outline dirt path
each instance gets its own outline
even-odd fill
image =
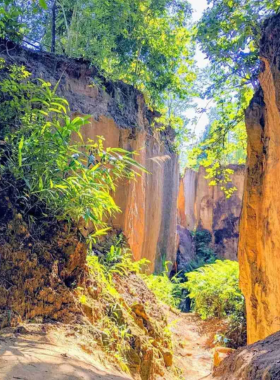
[[[121,380],[131,379],[131,377],[120,372],[110,364],[102,352],[97,348],[87,353],[87,345],[80,342],[73,330],[73,326],[69,327],[62,325],[55,326],[51,325],[28,325],[19,330],[5,329],[1,331],[0,340],[0,380]],[[211,343],[213,339],[213,335],[217,328],[214,322],[208,325],[192,314],[174,313],[166,307],[165,311],[168,317],[174,345],[175,364],[181,372],[180,378],[186,380],[200,380],[210,374],[212,367]],[[163,380],[174,380],[167,378]]]
[[[67,336],[67,330],[61,327],[50,331],[45,331],[45,327],[32,326],[28,325],[26,330],[16,334],[6,329],[0,336],[0,379],[3,380],[109,380],[126,380],[132,378],[122,374],[112,367],[108,366],[103,366],[98,358],[88,354],[78,346],[73,333]]]
[[[168,317],[173,337],[175,356],[175,363],[182,372],[182,378],[185,380],[199,380],[210,374],[212,369],[213,357],[211,350],[214,335],[217,327],[215,320],[210,326],[205,322],[202,321],[193,314],[186,314],[182,313],[176,314],[172,312],[168,312]]]

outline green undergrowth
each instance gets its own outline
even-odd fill
[[[67,100],[57,95],[58,82],[55,86],[41,79],[34,79],[31,75],[23,66],[13,65],[7,65],[4,60],[0,60],[0,138],[2,142],[0,148],[0,176],[15,190],[16,202],[21,209],[23,215],[29,218],[30,223],[35,222],[37,215],[49,216],[72,223],[82,223],[91,230],[91,239],[107,233],[107,225],[104,220],[120,211],[112,196],[120,179],[125,178],[134,179],[146,170],[133,159],[137,152],[131,152],[118,148],[104,148],[104,140],[102,136],[98,136],[96,140],[84,139],[82,133],[82,127],[89,123],[89,116],[72,118],[70,108]]]
[[[156,295],[157,299],[169,306],[179,309],[181,301],[182,295],[182,291],[184,287],[179,277],[175,276],[170,280],[168,267],[166,262],[164,273],[152,275],[142,274],[142,277],[146,284],[149,289]]]
[[[196,271],[186,274],[188,280],[186,285],[190,292],[189,297],[193,300],[194,310],[204,319],[211,317],[223,317],[243,308],[244,304],[244,300],[238,285],[239,277],[239,267],[237,262],[226,260],[225,261],[217,260],[214,264],[208,265],[198,269]]]
[[[210,319],[214,317],[221,319],[226,319],[228,322],[228,328],[223,334],[217,335],[216,339],[218,343],[236,348],[246,343],[246,328],[245,307],[244,298],[239,287],[239,266],[238,262],[228,260],[222,261],[218,259],[215,263],[207,265],[192,272],[186,274],[187,280],[185,285],[189,293],[189,297],[192,301],[192,308],[203,320]]]
[[[215,343],[221,345],[236,348],[246,344],[246,322],[244,298],[239,287],[239,266],[237,262],[228,260],[217,260],[213,252],[209,247],[208,236],[205,231],[201,231],[197,238],[198,242],[196,246],[197,259],[189,264],[184,271],[178,273],[170,279],[168,268],[160,275],[142,275],[142,276],[148,287],[156,296],[160,301],[176,309],[184,311],[192,311],[199,315],[202,320],[210,320],[214,318],[221,320],[226,327],[216,334]]]
[[[186,274],[206,265],[216,262],[217,257],[210,245],[212,237],[209,231],[202,229],[192,233],[195,250],[195,259],[191,261],[181,270],[170,278],[170,272],[168,265],[173,263],[167,262],[164,265],[165,269],[162,273],[153,275],[142,275],[143,278],[150,290],[154,292],[158,299],[164,303],[174,308],[181,309],[183,303],[188,296],[187,288],[185,283],[186,281]]]

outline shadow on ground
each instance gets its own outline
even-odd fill
[[[113,368],[107,369],[93,357],[83,352],[78,346],[62,344],[53,344],[46,336],[46,334],[32,334],[22,335],[0,336],[0,380],[96,380],[126,380],[131,378],[121,374]]]

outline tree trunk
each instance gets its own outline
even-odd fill
[[[54,53],[55,53],[56,43],[56,0],[54,0],[53,6],[52,9],[52,35],[51,52]]]

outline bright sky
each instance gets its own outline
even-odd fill
[[[193,17],[194,21],[197,21],[201,16],[203,11],[207,6],[207,0],[189,0],[189,4],[190,3],[192,7],[194,12],[193,13]]]
[[[196,21],[201,17],[203,11],[207,6],[207,0],[189,0],[190,3],[193,9],[193,20]],[[194,131],[197,137],[199,137],[203,132],[205,128],[209,121],[207,115],[204,113],[197,118],[199,119],[198,124],[193,127],[193,131]],[[196,55],[196,59],[198,63],[198,65],[201,69],[207,65],[207,61],[204,56],[202,52],[198,49],[197,48]],[[206,105],[207,103],[208,102],[200,99],[196,99],[196,102],[199,108],[204,108]],[[191,109],[187,110],[186,115],[190,118],[197,116],[196,114],[196,110],[194,109]]]

